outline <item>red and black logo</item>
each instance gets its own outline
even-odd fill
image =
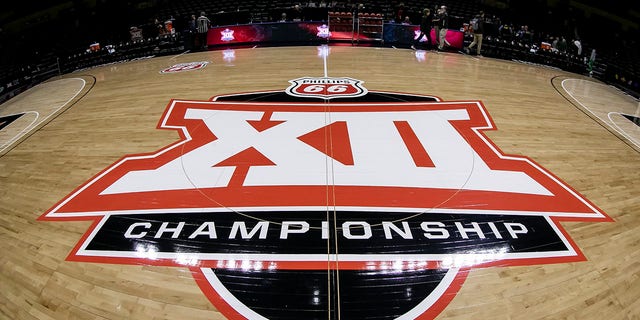
[[[197,70],[202,69],[208,65],[210,63],[207,61],[201,61],[197,62],[180,63],[167,68],[160,71],[160,73],[164,74],[169,73],[177,73],[187,71]]]
[[[286,91],[219,96],[210,101],[171,100],[157,127],[178,132],[180,141],[153,153],[125,156],[68,195],[40,218],[44,220],[91,220],[96,221],[67,258],[74,261],[190,267],[202,291],[223,314],[232,319],[394,319],[433,318],[446,307],[473,268],[581,261],[586,259],[559,224],[563,220],[610,221],[605,214],[548,171],[526,157],[503,154],[483,133],[496,128],[481,101],[443,101],[431,96],[368,91],[356,79],[295,79]]]
[[[321,98],[327,100],[338,98],[354,98],[363,96],[367,94],[367,89],[362,85],[362,81],[345,77],[304,77],[288,81],[292,84],[286,89],[286,93],[292,96],[307,98]]]

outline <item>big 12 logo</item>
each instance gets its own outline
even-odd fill
[[[293,80],[285,91],[218,96],[211,101],[171,100],[157,128],[177,131],[181,140],[158,151],[146,154],[128,155],[87,181],[46,212],[40,220],[73,220],[90,219],[96,221],[66,259],[73,261],[189,267],[202,291],[225,316],[234,319],[393,319],[434,318],[448,305],[472,268],[581,261],[585,258],[560,225],[559,221],[612,221],[605,214],[555,176],[528,158],[503,154],[483,133],[496,127],[480,101],[441,101],[436,97],[365,90],[360,80],[348,78],[304,78]]]

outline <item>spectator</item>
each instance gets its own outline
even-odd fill
[[[499,30],[499,36],[504,39],[509,41],[512,40],[513,36],[513,25],[505,23],[500,26],[498,32]]]
[[[423,37],[427,37],[426,44],[426,48],[430,50],[432,41],[431,39],[430,32],[431,32],[433,16],[432,17],[431,12],[428,8],[423,10],[423,13],[421,18],[420,29],[420,35],[414,40],[414,44],[410,47],[415,50],[420,41],[421,41]]]
[[[134,42],[143,40],[143,36],[141,28],[140,30],[137,26],[132,26],[129,31],[131,40],[132,41]]]
[[[169,16],[171,17],[165,21],[164,24],[165,33],[170,34],[175,34],[175,27],[174,22],[175,20],[173,16]]]
[[[558,50],[558,46],[559,38],[557,37],[552,37],[552,42],[551,46],[552,48],[552,52],[557,52]]]
[[[592,76],[593,74],[593,69],[595,64],[596,56],[596,49],[592,49],[588,63],[587,70],[589,72],[589,76]]]
[[[559,52],[564,53],[566,53],[567,49],[567,42],[564,36],[562,36],[558,42],[557,47]]]
[[[574,39],[572,43],[575,46],[577,55],[580,56],[581,56],[582,52],[582,48],[581,41],[578,39]]]
[[[404,3],[401,2],[395,10],[393,19],[395,23],[401,23],[406,15],[407,15],[407,11],[405,7]]]
[[[439,39],[440,39],[439,35],[440,23],[440,15],[441,9],[440,9],[437,4],[434,8],[434,15],[432,19],[432,22],[435,33],[435,39],[436,45],[439,44]]]
[[[185,34],[186,35],[185,44],[190,47],[188,47],[189,50],[193,50],[196,46],[197,30],[197,19],[195,15],[191,15],[187,20]]]
[[[359,18],[360,12],[364,9],[364,5],[360,3],[354,3],[352,9],[353,17],[353,26],[352,24],[353,30],[359,30]]]
[[[156,29],[156,36],[159,36],[165,34],[165,30],[164,25],[158,18],[155,18],[154,23],[154,25]]]
[[[291,20],[297,22],[301,21],[303,20],[303,16],[302,9],[300,6],[301,5],[295,4],[297,5],[294,5],[291,11]]]
[[[470,49],[477,45],[477,49],[476,50],[477,56],[481,56],[481,49],[483,37],[484,29],[484,12],[480,10],[480,12],[471,22],[472,29],[473,35],[473,42],[464,50],[469,54]]]
[[[188,29],[190,33],[196,33],[197,31],[197,19],[195,15],[191,15],[191,17],[188,23]]]
[[[516,36],[519,42],[525,44],[530,44],[532,41],[532,34],[529,30],[529,29],[528,25],[523,25],[520,30],[516,33]]]
[[[447,11],[447,7],[443,5],[440,9],[439,18],[437,18],[439,22],[439,44],[438,49],[440,50],[444,50],[445,45],[448,47],[452,45],[446,40],[446,35],[448,31],[449,23],[449,17]]]

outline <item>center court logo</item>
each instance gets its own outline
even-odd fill
[[[447,306],[472,268],[580,261],[585,258],[558,223],[563,220],[610,221],[607,216],[556,177],[526,157],[504,155],[483,133],[496,128],[480,101],[447,102],[428,96],[367,91],[359,80],[348,78],[304,78],[290,81],[292,85],[283,92],[263,92],[215,97],[212,101],[172,100],[157,127],[176,131],[182,140],[154,153],[127,156],[101,172],[48,210],[41,220],[94,219],[94,223],[67,259],[80,261],[189,267],[201,289],[225,316],[235,319],[279,318],[294,314],[299,319],[433,318]]]

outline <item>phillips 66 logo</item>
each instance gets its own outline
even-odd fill
[[[328,100],[334,98],[351,98],[363,96],[367,94],[367,89],[362,86],[362,81],[345,77],[303,77],[294,80],[290,80],[291,85],[286,90],[287,93],[293,96],[302,97],[309,97],[322,98]]]

